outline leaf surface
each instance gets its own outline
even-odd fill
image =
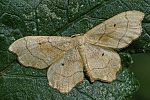
[[[133,62],[130,54],[142,53],[145,52],[149,53],[150,51],[150,14],[150,0],[87,0],[0,0],[0,99],[3,100],[125,100],[130,97],[138,90],[139,86],[138,80],[136,79],[134,74],[127,68]],[[46,78],[47,69],[41,70],[30,68],[26,68],[19,63],[16,56],[8,51],[8,46],[16,40],[22,37],[27,36],[35,36],[40,35],[50,36],[54,35],[65,36],[70,36],[74,34],[85,33],[90,29],[115,15],[128,10],[136,10],[141,11],[145,13],[145,17],[142,24],[143,28],[142,35],[128,47],[119,51],[122,59],[122,69],[117,75],[117,79],[110,84],[99,81],[93,82],[95,83],[90,83],[86,77],[83,83],[77,85],[72,91],[67,94],[62,94],[48,86],[47,76]]]

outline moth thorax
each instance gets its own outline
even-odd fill
[[[82,36],[77,36],[79,37],[75,37],[77,38],[77,42],[78,44],[76,45],[81,46],[84,44],[84,37]]]

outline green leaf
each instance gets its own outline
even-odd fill
[[[139,86],[138,80],[136,79],[134,74],[127,68],[133,62],[130,53],[150,52],[150,23],[150,0],[0,0],[0,99],[3,100],[125,100],[130,97],[138,90]],[[90,83],[88,79],[85,78],[84,82],[76,86],[72,91],[67,94],[62,94],[50,87],[47,80],[46,74],[47,70],[41,70],[30,68],[25,68],[24,66],[20,65],[15,55],[9,52],[8,49],[11,43],[20,38],[25,36],[46,35],[50,36],[55,35],[70,36],[74,34],[83,33],[87,32],[90,29],[117,14],[128,10],[137,10],[141,11],[145,13],[145,18],[143,21],[143,30],[142,34],[139,39],[133,42],[129,47],[119,51],[122,59],[122,69],[117,75],[117,79],[111,83],[106,83],[99,81],[93,82],[95,83]]]

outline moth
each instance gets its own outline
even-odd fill
[[[12,52],[17,54],[19,62],[25,66],[29,67],[28,66],[40,69],[43,69],[49,67],[47,72],[47,76],[50,86],[58,90],[62,93],[68,93],[74,87],[79,83],[83,81],[84,77],[84,71],[89,77],[91,82],[94,82],[96,80],[100,80],[106,82],[111,82],[116,79],[116,75],[121,67],[121,60],[119,54],[114,50],[127,47],[132,41],[136,39],[141,35],[142,29],[142,21],[144,17],[144,13],[137,11],[127,11],[119,14],[107,20],[93,28],[87,32],[83,35],[76,35],[73,37],[50,36],[27,36],[19,39],[10,45],[9,50]]]

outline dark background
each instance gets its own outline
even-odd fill
[[[136,45],[134,45],[133,50],[135,53],[144,52],[150,52],[149,46],[150,40],[150,0],[0,0],[0,52],[0,69],[6,69],[3,75],[0,80],[0,95],[7,94],[0,98],[0,100],[13,100],[19,98],[18,100],[23,100],[21,98],[27,98],[31,100],[41,100],[40,98],[45,98],[43,100],[49,100],[50,97],[54,98],[58,100],[55,95],[61,96],[51,89],[47,84],[46,70],[41,71],[36,69],[30,68],[26,68],[22,66],[17,62],[13,63],[15,57],[12,53],[8,52],[8,48],[13,41],[25,36],[34,35],[45,35],[49,36],[54,35],[67,35],[67,36],[80,33],[85,33],[91,28],[98,24],[99,24],[115,15],[125,11],[132,10],[136,10],[141,11],[145,13],[144,19],[142,23],[143,31],[141,38],[138,40]],[[136,54],[132,55],[134,63],[129,68],[134,72],[138,79],[140,84],[140,89],[135,95],[133,100],[150,100],[150,54]],[[21,75],[24,77],[10,77],[13,75]],[[140,52],[136,47],[142,48]],[[50,94],[55,93],[54,97]],[[124,94],[127,94],[126,91],[123,91]],[[83,96],[81,94],[80,98]],[[81,100],[86,100],[85,98]]]
[[[131,68],[131,69],[135,74],[140,83],[140,88],[136,94],[135,95],[133,100],[150,100],[150,53],[143,53],[139,54],[136,54],[132,55],[133,59],[134,62],[130,68]]]

